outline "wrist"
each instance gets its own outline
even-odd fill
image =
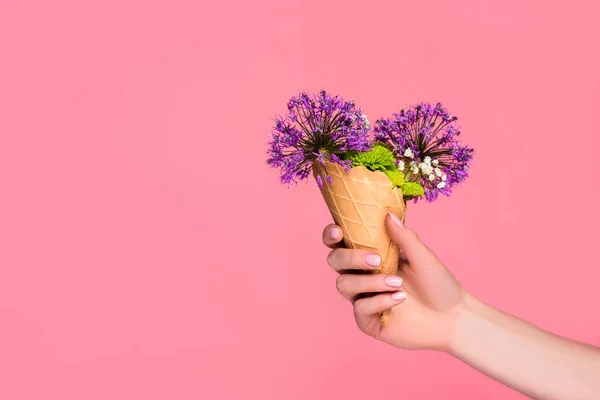
[[[465,335],[465,325],[469,324],[468,320],[473,320],[475,316],[483,313],[485,305],[474,297],[465,292],[462,292],[458,301],[453,307],[442,313],[438,313],[431,325],[424,330],[433,334],[425,340],[430,344],[423,349],[439,351],[452,355],[455,355],[455,350],[460,341]]]
[[[454,326],[450,336],[447,342],[446,353],[459,358],[462,353],[463,343],[468,343],[477,333],[473,329],[474,321],[484,318],[488,310],[489,306],[467,293],[465,293],[462,301],[454,312]]]

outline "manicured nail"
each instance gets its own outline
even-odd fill
[[[403,227],[404,226],[402,222],[397,216],[390,212],[388,214],[394,223],[396,223],[399,227]]]
[[[388,286],[398,288],[402,286],[403,282],[402,278],[398,277],[386,277],[385,280],[385,282]]]
[[[369,254],[365,256],[365,260],[364,258],[366,264],[373,267],[379,267],[381,263],[381,258],[379,255],[375,254]]]
[[[402,291],[400,291],[393,293],[391,296],[392,299],[397,301],[405,299],[407,295],[406,292]]]
[[[329,229],[329,238],[332,239],[337,239],[338,236],[340,232],[340,229],[336,227]]]

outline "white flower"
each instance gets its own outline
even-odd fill
[[[424,159],[424,163],[428,165],[431,165],[432,161],[430,156],[426,156]]]
[[[437,159],[433,159],[432,162],[433,165],[436,166],[440,163],[439,162]]]
[[[436,180],[434,179],[436,178],[434,174],[430,174],[428,178],[430,181]]]
[[[435,168],[435,170],[434,170],[436,175],[439,177],[441,177],[443,173],[442,172],[440,168]]]
[[[444,173],[441,178],[443,180],[441,181],[446,181],[447,177],[446,173],[445,175]]]
[[[406,149],[404,153],[404,156],[409,158],[413,158],[414,156],[414,155],[411,149]]]
[[[437,186],[437,188],[441,189],[445,187],[446,186],[446,182],[442,181],[443,182],[439,182]]]
[[[413,160],[411,160],[409,164],[409,166],[411,169],[418,168],[418,167],[417,163]]]
[[[400,162],[399,160],[397,166],[400,171],[404,171],[405,167],[405,163],[404,162],[400,160]]]
[[[361,114],[361,118],[363,122],[367,128],[370,126],[370,122],[367,117],[367,115],[363,114]]]
[[[419,164],[419,166],[425,175],[426,174],[431,174],[432,170],[433,170],[432,166],[427,164],[423,162]]]
[[[411,161],[410,163],[410,167],[412,171],[414,174],[418,174],[419,172],[419,168],[415,161]]]

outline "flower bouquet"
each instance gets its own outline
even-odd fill
[[[366,115],[354,103],[322,91],[316,95],[301,93],[291,98],[288,104],[288,114],[284,117],[277,117],[269,144],[267,164],[281,171],[281,183],[288,185],[304,180],[313,175],[335,222],[344,232],[344,244],[349,248],[360,249],[378,253],[382,259],[381,268],[373,273],[397,274],[399,250],[387,234],[384,223],[386,213],[391,212],[404,221],[406,214],[406,203],[424,198],[428,202],[436,200],[440,194],[448,196],[454,187],[468,177],[467,171],[474,151],[457,140],[460,132],[455,123],[457,119],[439,104],[420,103],[398,113],[387,119],[378,119],[372,129]],[[387,326],[390,318],[390,309],[381,314],[382,325]]]

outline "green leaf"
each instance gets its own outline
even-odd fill
[[[404,174],[400,171],[394,166],[383,171],[389,178],[394,186],[395,187],[402,187],[405,183],[405,181]]]
[[[381,144],[375,144],[370,151],[356,153],[349,156],[353,167],[360,166],[364,166],[371,171],[379,170],[383,172],[395,166],[394,164],[396,160],[392,152]]]
[[[422,185],[416,182],[406,182],[401,188],[402,190],[404,199],[407,200],[413,199],[417,197],[420,197],[424,195],[424,189]]]

